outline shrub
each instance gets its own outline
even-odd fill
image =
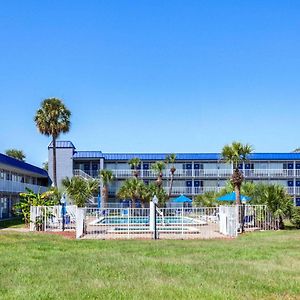
[[[300,207],[293,207],[290,221],[291,221],[292,224],[295,225],[296,228],[300,229]]]

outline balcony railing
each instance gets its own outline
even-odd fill
[[[177,169],[174,174],[174,178],[187,178],[191,177],[210,178],[226,178],[231,176],[233,171],[230,169]],[[253,169],[251,170],[242,170],[245,177],[250,178],[283,178],[300,177],[300,169]],[[122,169],[118,170],[111,170],[116,178],[127,178],[133,176],[133,171],[129,169]],[[153,178],[157,177],[157,173],[156,173],[151,170],[138,170],[139,177],[144,178]],[[97,177],[98,172],[93,170],[85,171],[84,172],[93,177]],[[163,177],[168,177],[172,176],[168,170],[163,170]]]
[[[44,186],[42,186],[26,183],[19,182],[7,180],[0,179],[0,191],[4,192],[15,193],[19,193],[24,192],[27,190],[24,188],[28,188],[31,190],[35,193],[39,193],[38,192],[42,193],[46,191],[47,191],[48,188]]]
[[[178,187],[179,186],[174,186],[172,189],[172,195],[174,196],[183,194],[186,195],[195,195],[202,194],[206,192],[212,192],[210,191],[216,192],[220,192],[223,187],[212,186],[198,187],[186,187],[182,186]],[[285,186],[286,191],[291,195],[300,195],[300,187],[289,187]],[[115,187],[110,187],[109,190],[109,196],[113,196],[117,193],[118,189]],[[165,190],[168,194],[169,190],[169,187],[164,187]]]

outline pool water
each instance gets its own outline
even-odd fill
[[[109,216],[101,219],[94,223],[97,224],[101,225],[102,224],[113,224],[111,225],[120,224],[149,224],[149,217],[109,217]],[[199,220],[195,220],[191,218],[185,217],[179,217],[174,216],[170,217],[166,217],[162,218],[163,217],[157,217],[157,224],[199,224]]]

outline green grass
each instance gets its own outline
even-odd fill
[[[290,230],[274,232],[258,232],[242,236],[235,240],[143,241],[133,241],[69,240],[59,236],[35,233],[5,233],[0,235],[0,299],[7,299],[300,299],[300,231]]]
[[[14,219],[1,220],[0,223],[0,228],[21,228],[25,227],[24,222],[21,218],[12,218]]]

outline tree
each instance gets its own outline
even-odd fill
[[[292,152],[296,153],[300,153],[300,148],[297,148],[292,151]]]
[[[174,175],[176,171],[175,164],[174,166],[176,159],[176,154],[172,153],[173,154],[167,155],[166,160],[166,165],[171,164],[170,173],[171,175],[169,189],[168,198],[169,200],[172,194],[172,190],[174,179]]]
[[[10,157],[17,159],[24,162],[26,158],[26,156],[22,150],[13,149],[9,149],[5,151],[5,154]]]
[[[35,194],[33,191],[28,188],[26,188],[26,192],[24,193],[20,193],[20,200],[14,207],[16,214],[21,215],[26,225],[28,225],[30,221],[30,207],[33,206],[50,206],[57,205],[58,203],[56,196],[56,191],[52,190],[42,193],[43,194],[39,193]]]
[[[106,206],[108,202],[108,198],[109,184],[114,181],[114,176],[112,171],[107,169],[102,169],[100,172],[100,177],[102,186],[101,193],[102,203],[102,207],[106,207]]]
[[[41,134],[52,137],[53,155],[53,182],[55,187],[57,187],[57,177],[56,154],[56,142],[58,138],[61,133],[67,133],[70,128],[70,119],[71,113],[63,103],[60,99],[54,98],[49,98],[44,100],[41,104],[41,108],[37,110],[34,120],[38,129]]]
[[[202,194],[196,196],[193,202],[194,205],[198,207],[214,207],[218,206],[219,202],[218,203],[217,198],[220,196],[214,191],[209,191]]]
[[[240,193],[241,186],[243,182],[244,178],[244,177],[242,173],[239,169],[239,164],[244,162],[247,161],[247,158],[249,154],[253,151],[252,147],[248,144],[243,145],[239,142],[233,142],[232,145],[225,145],[222,150],[221,156],[224,161],[233,165],[233,173],[230,180],[234,188],[234,190],[236,194],[236,204],[240,205],[241,204]]]
[[[49,167],[48,161],[47,161],[43,163],[43,168],[44,170],[48,171]]]
[[[267,205],[268,209],[272,212],[275,217],[278,217],[279,221],[279,229],[284,229],[284,224],[283,219],[286,217],[290,217],[291,215],[293,205],[291,196],[287,192],[283,186],[275,184],[267,185],[269,184],[257,184],[256,187],[255,193],[251,203],[254,204],[260,204]]]
[[[293,225],[297,228],[300,229],[300,208],[298,205],[297,207],[293,207],[292,210],[291,216],[291,220],[290,220]]]
[[[157,176],[157,178],[156,183],[158,188],[161,189],[163,181],[163,171],[165,168],[165,163],[161,161],[156,161],[151,167],[153,171]]]
[[[138,178],[137,177],[139,176],[139,172],[138,169],[141,163],[141,160],[138,158],[132,158],[132,159],[128,161],[129,166],[130,164],[131,169],[133,169],[133,173],[134,177]]]
[[[70,198],[73,202],[73,203],[79,207],[84,207],[87,201],[97,194],[97,190],[98,192],[99,185],[98,181],[94,179],[91,179],[87,180],[83,178],[75,176],[71,178],[71,179],[67,177],[62,180],[62,184],[66,189],[66,193]]]
[[[145,185],[143,181],[138,179],[139,178],[134,177],[134,178],[127,179],[122,185],[119,190],[117,194],[117,197],[121,199],[131,199],[132,203],[132,208],[136,208],[136,201],[140,199],[141,199],[141,195],[143,191]]]

